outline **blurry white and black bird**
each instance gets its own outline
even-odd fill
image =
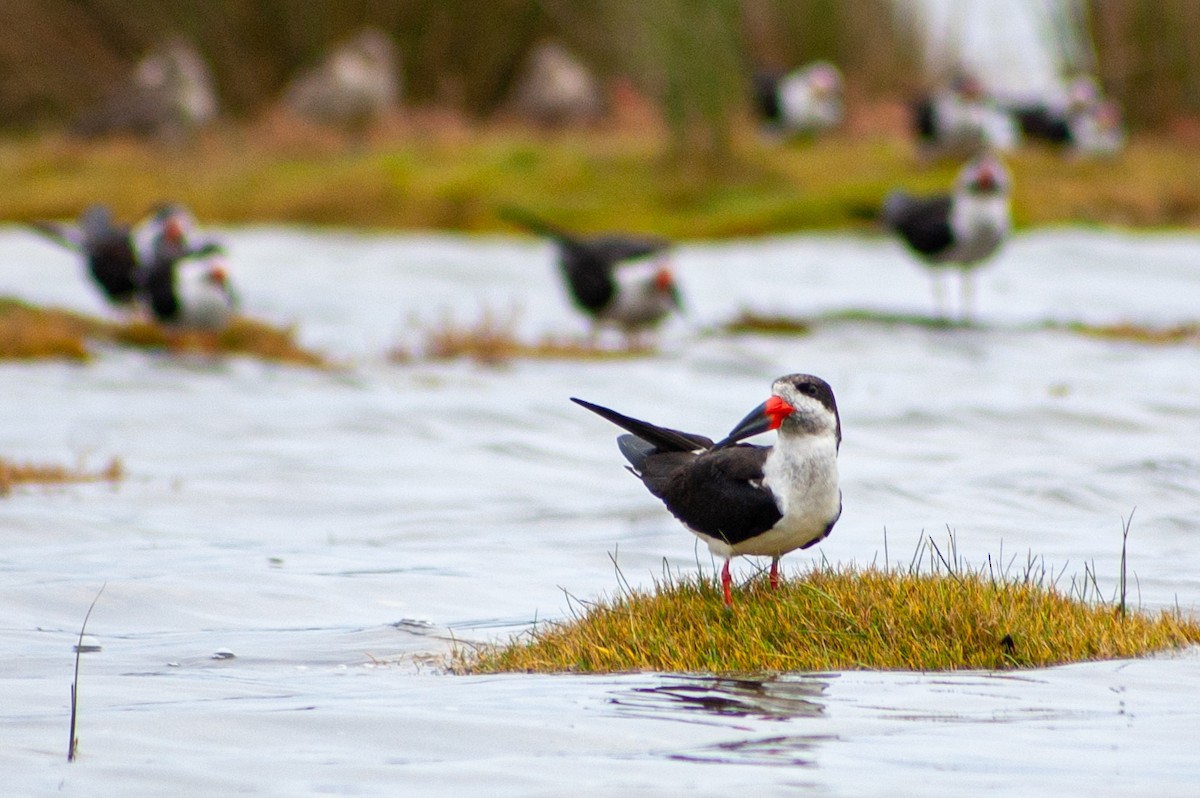
[[[111,210],[106,206],[97,204],[88,207],[76,223],[45,221],[32,222],[31,227],[57,243],[81,254],[89,277],[113,306],[123,310],[132,309],[137,295],[137,258],[129,227],[115,222]]]
[[[754,91],[757,109],[769,132],[790,136],[815,135],[835,128],[841,124],[843,116],[842,78],[839,70],[828,61],[818,61],[786,73],[760,72],[754,77]]]
[[[1070,153],[1081,157],[1114,155],[1123,148],[1125,139],[1120,113],[1115,103],[1104,98],[1096,81],[1089,76],[1080,76],[1069,82],[1063,98],[1010,103],[1010,110],[1027,139],[1039,141],[1061,148]]]
[[[790,551],[810,547],[829,535],[842,510],[837,461],[842,429],[833,391],[823,379],[807,374],[792,374],[774,380],[769,399],[750,412],[720,443],[699,435],[656,426],[579,399],[572,400],[630,432],[617,438],[620,450],[630,464],[629,470],[696,536],[705,542],[713,554],[725,560],[721,578],[726,608],[732,605],[730,561],[735,555],[771,556],[770,584],[778,586],[778,560]],[[774,446],[756,446],[737,442],[772,429],[779,432]]]
[[[214,238],[202,234],[197,220],[187,207],[177,202],[163,202],[154,206],[148,214],[134,226],[131,236],[139,264],[147,268],[154,262],[160,245],[177,250],[182,247],[191,253],[202,253],[210,254],[223,251],[223,245]]]
[[[640,333],[657,327],[671,312],[682,309],[682,300],[671,266],[672,245],[662,238],[617,234],[581,237],[518,208],[507,207],[500,211],[503,218],[531,232],[554,240],[558,250],[558,264],[574,305],[593,321],[593,335],[601,325],[619,328],[634,343]]]
[[[972,271],[997,251],[1009,236],[1011,227],[1010,208],[1011,179],[1007,169],[999,159],[991,155],[983,155],[970,162],[959,171],[952,193],[927,196],[915,196],[900,190],[892,191],[885,200],[882,212],[883,221],[931,269],[936,311],[944,317],[949,315],[945,307],[941,274],[949,267],[961,272],[961,318],[970,321],[973,301]]]
[[[979,78],[965,73],[956,75],[949,84],[919,99],[913,106],[913,121],[919,152],[922,156],[933,158],[953,158],[970,157],[986,150],[1008,152],[1018,145],[1020,136],[1016,122],[1008,111],[1000,107],[988,93]]]
[[[179,329],[216,331],[226,326],[236,310],[237,300],[229,281],[225,256],[219,249],[209,245],[193,248],[176,232],[168,230],[154,248],[150,263],[139,271],[139,291],[142,299],[158,322]]]

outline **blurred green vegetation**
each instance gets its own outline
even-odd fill
[[[239,127],[216,131],[185,151],[120,139],[84,145],[59,136],[0,141],[0,217],[12,221],[74,217],[87,204],[101,199],[112,205],[120,218],[133,221],[164,197],[183,201],[207,224],[272,222],[393,229],[516,232],[497,215],[501,205],[519,205],[580,231],[637,230],[678,238],[722,238],[818,229],[869,228],[887,190],[900,186],[916,192],[943,191],[954,179],[957,163],[921,164],[904,136],[843,136],[787,146],[765,142],[749,127],[735,130],[735,153],[720,172],[704,173],[677,167],[666,154],[666,132],[647,134],[616,129],[550,134],[520,127],[491,126],[465,136],[424,128],[391,133],[352,149],[316,141],[279,143],[268,133]],[[1007,160],[1014,174],[1014,215],[1017,225],[1100,224],[1141,228],[1200,226],[1200,163],[1191,144],[1138,135],[1120,156],[1111,160],[1075,161],[1049,149],[1027,148]]]
[[[525,205],[581,230],[645,230],[676,237],[709,238],[867,225],[887,189],[942,190],[952,181],[954,165],[920,166],[907,140],[905,103],[922,83],[919,37],[891,0],[441,0],[4,0],[0,9],[0,140],[0,219],[73,218],[88,202],[108,201],[125,220],[139,217],[153,202],[176,198],[213,223],[276,222],[411,229],[508,230],[494,213],[499,204]],[[1095,64],[1082,54],[1075,66],[1097,69],[1135,123],[1159,127],[1152,138],[1136,129],[1129,150],[1112,161],[1073,161],[1031,147],[1013,156],[1017,224],[1092,223],[1141,227],[1200,225],[1200,160],[1192,155],[1200,126],[1178,137],[1200,110],[1200,1],[1078,0],[1072,24],[1087,25],[1095,46]],[[82,144],[55,132],[109,91],[149,48],[177,34],[192,40],[211,64],[226,116],[222,125],[174,149],[118,138]],[[405,110],[360,140],[297,126],[269,112],[289,78],[366,24],[394,35],[403,61]],[[607,126],[556,132],[521,127],[498,113],[531,49],[548,38],[565,42],[609,85],[633,89]],[[819,58],[831,59],[845,70],[848,121],[838,136],[812,143],[770,143],[755,134],[749,111],[749,76],[755,69],[782,69]]]

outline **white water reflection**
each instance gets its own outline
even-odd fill
[[[929,310],[929,281],[893,241],[824,236],[683,247],[678,264],[692,315],[667,329],[662,356],[632,362],[393,366],[383,353],[411,331],[409,318],[521,306],[525,334],[584,330],[561,297],[546,246],[521,240],[329,234],[264,229],[229,232],[235,276],[251,314],[298,324],[302,339],[352,363],[347,373],[322,374],[239,359],[213,365],[110,349],[89,365],[0,364],[0,412],[9,419],[1,456],[28,461],[124,460],[124,483],[23,490],[0,500],[0,584],[6,657],[0,658],[0,769],[12,794],[391,794],[399,784],[425,794],[774,794],[799,785],[830,795],[1190,794],[1200,774],[1189,732],[1200,720],[1198,655],[997,675],[832,674],[753,682],[656,676],[459,678],[438,672],[449,639],[492,640],[567,611],[566,592],[585,599],[618,589],[611,554],[628,580],[647,586],[662,569],[711,569],[708,557],[621,466],[612,428],[566,401],[573,394],[694,432],[721,433],[763,398],[773,376],[802,369],[825,376],[836,389],[845,432],[841,461],[846,513],[814,555],[836,561],[908,560],[921,536],[954,529],[959,552],[971,562],[1042,557],[1057,574],[1094,566],[1105,589],[1116,588],[1122,519],[1134,512],[1130,549],[1134,596],[1145,607],[1196,606],[1200,586],[1194,542],[1200,531],[1200,349],[1096,341],[1042,327],[1045,320],[1171,324],[1196,321],[1200,238],[1058,231],[1020,237],[978,280],[981,329],[943,330],[844,321],[819,324],[810,337],[721,336],[710,330],[742,309],[810,316],[852,307],[903,313]],[[0,231],[0,293],[97,312],[102,307],[69,257],[27,233]],[[82,657],[79,762],[66,766],[67,702],[78,624],[101,583],[108,584],[88,627],[103,649]]]

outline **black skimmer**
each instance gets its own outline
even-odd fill
[[[726,608],[732,607],[730,560],[739,555],[771,556],[771,587],[778,587],[778,563],[781,556],[796,549],[810,547],[826,537],[840,516],[842,505],[838,480],[837,457],[841,439],[841,425],[833,391],[823,379],[807,374],[792,374],[773,381],[770,398],[747,415],[722,441],[715,443],[707,437],[656,426],[579,399],[572,400],[632,433],[618,437],[618,448],[630,463],[630,469],[676,518],[708,545],[711,552],[725,560],[721,576]],[[739,444],[740,440],[774,429],[779,433],[774,446]]]
[[[176,328],[213,331],[222,329],[233,316],[236,306],[236,298],[230,285],[223,255],[207,247],[189,249],[181,239],[166,238],[155,248],[154,261],[139,274],[141,296],[157,321]]]
[[[970,157],[984,150],[1010,151],[1020,142],[1017,126],[1011,115],[997,105],[984,89],[982,82],[972,75],[959,74],[946,87],[918,100],[913,106],[914,126],[920,153],[926,157]]]
[[[1078,156],[1103,156],[1116,154],[1124,146],[1124,134],[1118,108],[1114,103],[1103,98],[1098,85],[1090,76],[1079,76],[1067,86],[1065,99],[1019,103],[1014,103],[1009,107],[1025,138],[1061,147]]]
[[[182,204],[173,202],[164,202],[153,207],[148,215],[133,228],[131,235],[139,264],[148,268],[154,263],[160,246],[176,252],[182,248],[192,255],[220,253],[224,248],[216,240],[199,235],[199,226],[193,214]]]
[[[671,269],[671,244],[660,238],[612,234],[583,238],[542,220],[525,211],[507,207],[500,212],[503,218],[536,234],[552,239],[558,247],[558,262],[574,304],[592,320],[594,338],[600,326],[609,325],[620,328],[633,343],[641,331],[655,327],[673,310],[682,310],[681,297]]]
[[[819,61],[783,74],[763,72],[756,75],[754,81],[755,97],[758,110],[771,131],[786,135],[806,136],[818,134],[837,127],[841,123],[843,115],[841,73],[834,65],[826,61]]]
[[[935,305],[938,313],[945,316],[943,289],[938,271],[946,267],[955,267],[961,271],[961,314],[964,321],[970,321],[973,288],[972,270],[995,253],[1008,237],[1010,230],[1010,177],[1004,165],[994,156],[984,155],[970,162],[959,171],[952,194],[918,197],[899,190],[891,192],[885,200],[882,213],[885,224],[900,236],[908,247],[932,268]]]
[[[102,205],[92,205],[85,210],[76,224],[40,221],[31,224],[34,229],[58,243],[82,254],[90,277],[103,293],[107,300],[116,307],[127,309],[131,308],[137,296],[137,283],[136,279],[137,261],[129,227],[115,223],[110,209]]]

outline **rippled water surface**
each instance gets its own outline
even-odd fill
[[[846,437],[840,453],[845,512],[828,542],[783,561],[795,569],[814,556],[840,562],[907,561],[923,534],[953,534],[968,561],[1037,557],[1067,581],[1093,567],[1105,592],[1116,587],[1123,520],[1131,515],[1132,597],[1147,609],[1200,603],[1200,348],[1107,342],[1047,328],[1046,320],[1171,325],[1200,318],[1200,238],[1063,231],[1024,235],[978,278],[979,328],[951,330],[857,321],[826,321],[805,337],[721,336],[712,330],[741,310],[809,317],[849,308],[928,313],[929,281],[892,241],[812,236],[681,248],[677,265],[690,315],[666,328],[659,357],[617,362],[519,362],[503,368],[388,363],[387,349],[420,340],[415,325],[517,312],[523,336],[582,333],[555,280],[548,247],[527,240],[376,236],[257,229],[228,232],[234,276],[250,314],[298,327],[301,340],[348,363],[345,372],[319,373],[238,359],[218,363],[112,349],[88,365],[0,363],[0,412],[6,417],[3,458],[99,465],[118,455],[128,471],[122,484],[20,490],[0,501],[0,629],[0,771],[10,795],[407,794],[457,795],[774,794],[800,786],[817,795],[1195,795],[1200,781],[1200,653],[1004,674],[851,673],[798,675],[760,682],[655,675],[454,677],[439,670],[450,640],[496,640],[567,611],[567,593],[583,599],[616,590],[613,556],[628,581],[647,586],[663,567],[712,570],[712,561],[622,466],[611,426],[566,401],[576,395],[678,428],[719,435],[765,397],[772,377],[799,370],[822,374],[836,389]],[[0,294],[103,313],[72,258],[26,233],[0,230]],[[89,629],[103,649],[81,657],[80,761],[65,763],[72,650],[85,609],[103,584]]]

